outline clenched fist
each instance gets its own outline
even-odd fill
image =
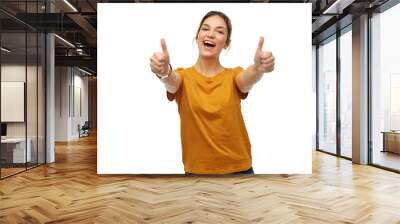
[[[167,47],[164,39],[161,39],[161,44],[162,52],[155,52],[150,59],[150,63],[151,71],[159,76],[159,77],[166,76],[170,73],[170,68],[169,63],[170,63],[169,59],[169,55],[167,49]]]
[[[262,37],[260,37],[257,49],[255,55],[254,60],[254,64],[256,71],[260,74],[261,74],[274,71],[274,61],[275,59],[271,51],[262,51],[263,44],[264,42],[264,38]]]

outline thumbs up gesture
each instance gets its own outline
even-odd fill
[[[162,52],[155,52],[150,59],[150,63],[151,71],[161,77],[162,76],[167,76],[170,72],[170,68],[169,64],[170,62],[169,55],[166,44],[164,39],[161,39],[161,44]]]
[[[272,72],[274,69],[274,61],[275,59],[271,51],[262,51],[263,44],[264,42],[264,38],[262,37],[260,37],[257,49],[255,54],[254,61],[254,65],[257,72],[257,73],[261,74],[269,72]]]

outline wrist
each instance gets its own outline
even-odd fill
[[[169,64],[169,73],[168,71],[167,75],[157,75],[160,80],[163,80],[167,78],[172,74],[173,70],[171,64]]]

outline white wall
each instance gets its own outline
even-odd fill
[[[26,82],[25,78],[26,74],[26,69],[25,64],[23,65],[13,64],[9,64],[7,65],[2,65],[1,68],[1,81],[4,82],[11,82],[15,81],[20,82]],[[24,137],[25,135],[25,126],[24,122],[7,122],[7,135],[10,137]],[[28,74],[32,74],[33,67],[32,66],[28,66],[27,68]],[[1,110],[7,110],[7,108],[1,108]]]
[[[55,70],[55,141],[68,141],[68,120],[69,114],[68,110],[69,108],[69,104],[68,87],[70,82],[69,71],[68,67],[56,67]]]
[[[6,81],[11,81],[26,82],[25,77],[27,72],[29,83],[31,85],[36,86],[35,78],[30,76],[36,76],[36,66],[27,66],[27,69],[24,65],[12,64],[7,65],[1,65],[1,81],[5,82]],[[27,92],[28,100],[27,98],[28,103],[27,108],[28,112],[27,117],[29,123],[28,126],[28,138],[30,133],[36,133],[36,125],[31,123],[33,120],[36,124],[36,113],[31,112],[36,111],[36,107],[37,107],[35,99],[36,99],[36,88],[27,88],[28,94]],[[25,122],[7,122],[7,137],[25,137]],[[6,108],[2,108],[2,110],[6,110]],[[31,104],[32,101],[35,104]]]
[[[75,107],[75,117],[73,125],[74,128],[72,130],[73,136],[78,137],[79,133],[77,128],[78,124],[83,125],[85,121],[88,121],[88,78],[87,76],[83,76],[84,74],[78,70],[76,68],[74,71],[75,76],[74,77],[74,82],[75,90],[78,90],[75,88],[80,88],[81,94],[80,100],[81,102],[81,114]]]
[[[88,78],[81,72],[75,68],[69,67],[56,67],[56,76],[55,107],[55,112],[56,128],[55,141],[67,141],[79,138],[78,128],[78,124],[83,125],[84,122],[88,120]],[[80,104],[82,110],[80,114],[79,108]]]

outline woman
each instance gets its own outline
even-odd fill
[[[156,74],[164,84],[167,91],[167,96],[170,101],[176,100],[181,121],[182,157],[186,174],[253,174],[251,151],[251,146],[241,111],[240,101],[246,98],[253,85],[261,79],[264,73],[274,71],[274,57],[271,52],[262,51],[263,37],[260,38],[254,58],[254,64],[249,66],[245,71],[242,67],[226,68],[221,65],[219,59],[221,51],[227,49],[231,42],[232,25],[230,20],[223,12],[211,11],[202,18],[196,36],[196,40],[199,51],[198,59],[194,66],[187,68],[178,68],[174,71],[170,64],[170,60],[165,40],[161,39],[162,52],[154,53],[150,60],[151,71]]]

